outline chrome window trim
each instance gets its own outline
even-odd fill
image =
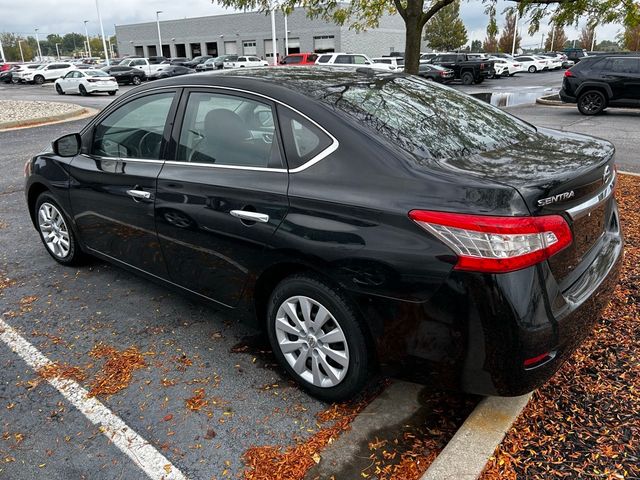
[[[96,159],[108,161],[133,162],[148,163],[163,164],[166,162],[163,160],[149,159],[145,159],[122,157],[108,157],[96,155],[90,155],[82,153],[81,152],[80,156],[90,159]]]
[[[614,169],[612,177],[607,185],[602,190],[592,197],[582,203],[566,210],[570,217],[574,220],[587,214],[592,209],[604,202],[610,197],[614,190],[616,179],[616,174]]]
[[[333,141],[330,145],[315,156],[300,166],[293,169],[239,166],[229,165],[221,165],[202,163],[195,163],[183,161],[168,160],[163,163],[174,165],[190,165],[200,167],[220,168],[255,171],[263,171],[281,173],[298,173],[305,170],[319,162],[334,152],[339,148],[339,141],[323,127],[305,114],[283,102],[263,94],[243,89],[233,87],[209,85],[172,85],[146,90],[143,93],[159,90],[174,88],[201,88],[234,91],[263,98],[283,106],[301,116],[313,124],[328,136]]]

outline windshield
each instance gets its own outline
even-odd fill
[[[104,77],[109,76],[107,73],[101,70],[86,70],[85,73],[88,76]]]
[[[471,155],[496,149],[520,142],[536,132],[534,128],[490,105],[445,87],[438,87],[418,77],[404,77],[378,76],[352,83],[338,84],[326,88],[319,99],[324,103],[355,119],[359,123],[379,133],[389,141],[412,154],[418,160],[432,158],[439,159]]]

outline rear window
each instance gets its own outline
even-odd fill
[[[433,158],[438,159],[466,156],[497,149],[522,141],[536,132],[534,128],[490,105],[452,90],[435,86],[417,77],[384,78],[377,77],[371,80],[352,83],[346,89],[344,85],[329,86],[319,99],[334,109],[353,118],[359,123],[380,134],[388,141],[414,155],[417,160]]]

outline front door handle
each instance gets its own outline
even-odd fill
[[[231,210],[230,213],[233,216],[242,220],[253,222],[257,222],[266,223],[269,221],[269,215],[251,211],[245,210]]]
[[[146,191],[131,189],[127,190],[126,189],[126,193],[132,197],[137,201],[137,199],[148,199],[151,197],[151,193]]]

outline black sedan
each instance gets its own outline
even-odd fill
[[[418,75],[428,80],[435,81],[441,83],[448,83],[452,82],[455,78],[455,73],[453,70],[437,65],[428,64],[424,63],[420,63],[419,67],[419,71]]]
[[[147,79],[145,72],[139,69],[127,66],[114,65],[105,67],[101,69],[113,77],[114,77],[119,84],[127,84],[140,85],[143,81]]]
[[[195,70],[187,67],[174,65],[163,65],[163,66],[150,74],[148,78],[150,80],[155,80],[160,79],[195,73]]]
[[[134,89],[110,104],[77,134],[66,135],[25,165],[27,209],[47,252],[62,265],[75,265],[89,254],[217,305],[235,319],[247,319],[267,333],[277,359],[298,383],[318,398],[333,400],[354,396],[376,369],[437,386],[484,394],[518,395],[543,384],[588,334],[610,298],[619,275],[623,249],[615,192],[614,147],[608,142],[587,136],[533,127],[486,103],[412,75],[293,66],[286,69],[249,69],[169,79]]]

